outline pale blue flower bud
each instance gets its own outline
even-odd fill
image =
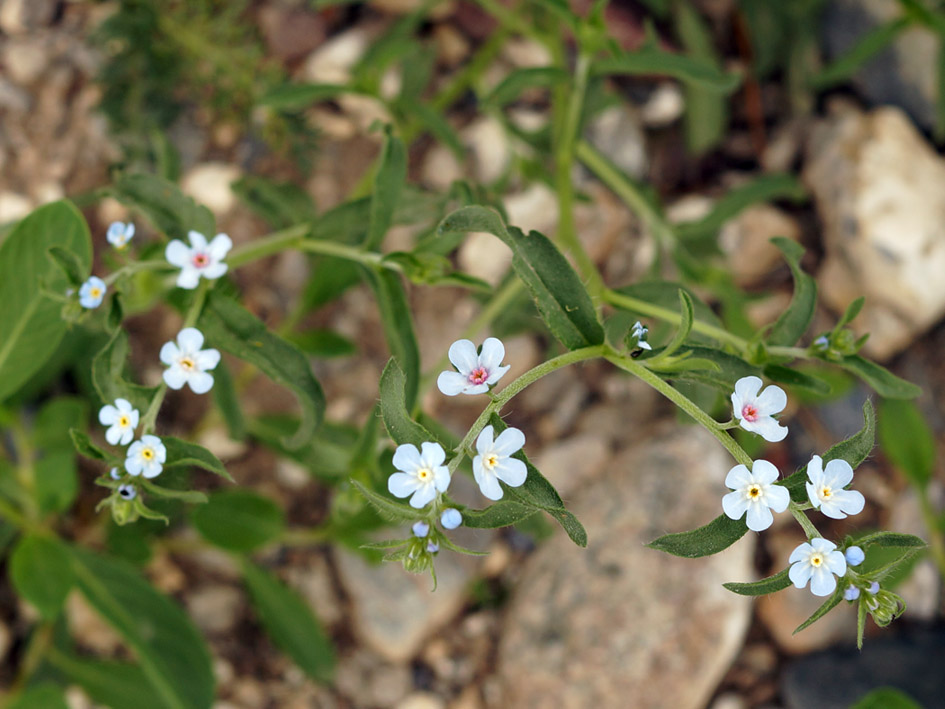
[[[430,527],[428,523],[421,521],[417,521],[412,527],[412,531],[414,535],[419,538],[427,537]]]
[[[857,566],[863,562],[865,558],[865,553],[859,546],[851,546],[845,550],[845,556],[847,563],[851,566]]]
[[[870,594],[875,595],[879,592],[880,588],[879,582],[873,581],[868,589]]]
[[[118,487],[118,493],[121,498],[128,501],[133,500],[137,496],[137,492],[136,488],[132,485],[125,484]]]
[[[849,586],[844,592],[844,599],[848,601],[853,601],[859,598],[860,594],[860,588],[853,586]]]
[[[439,545],[435,542],[430,541],[427,545],[426,550],[431,554],[439,552]]]
[[[461,525],[463,521],[461,513],[457,509],[449,508],[444,510],[440,519],[441,525],[446,529],[450,530],[455,529]]]

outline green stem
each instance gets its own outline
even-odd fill
[[[308,235],[312,228],[310,224],[300,224],[273,233],[236,248],[225,259],[230,268],[237,268],[251,262],[290,248],[297,248],[299,243]]]
[[[792,514],[804,530],[809,540],[816,538],[820,538],[823,536],[817,529],[807,516],[797,504],[792,501],[789,508]]]
[[[32,525],[27,518],[23,515],[10,503],[2,497],[0,497],[0,516],[13,524],[23,530],[30,529]]]
[[[596,345],[571,351],[547,361],[529,370],[513,381],[493,398],[474,423],[455,450],[457,454],[447,465],[451,473],[455,472],[472,443],[485,426],[493,413],[498,413],[505,404],[528,386],[546,375],[563,367],[579,362],[606,355],[607,345]]]
[[[929,534],[929,544],[930,554],[941,576],[945,580],[945,540],[939,526],[937,516],[929,499],[927,488],[918,489],[922,517]]]
[[[15,695],[26,687],[29,681],[41,664],[52,642],[54,626],[53,622],[45,621],[38,625],[29,640],[19,671],[11,689],[11,694]]]
[[[300,242],[296,247],[303,251],[324,255],[334,256],[357,262],[368,266],[384,268],[398,272],[402,272],[400,265],[394,262],[383,261],[384,255],[373,251],[366,251],[356,247],[332,241],[311,239]]]
[[[751,468],[753,463],[752,459],[730,435],[710,416],[684,395],[654,373],[638,362],[629,357],[623,356],[612,351],[604,358],[619,368],[632,374],[646,383],[669,399],[710,433],[721,443],[737,462]]]
[[[172,270],[176,267],[164,260],[149,260],[132,262],[108,275],[103,280],[108,287],[119,279],[141,271],[152,270]]]

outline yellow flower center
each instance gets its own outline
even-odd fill
[[[829,499],[832,495],[832,491],[831,487],[824,485],[821,489],[820,496],[824,499]]]
[[[130,426],[130,418],[126,415],[121,415],[118,420],[119,427],[124,428]]]
[[[102,294],[102,290],[97,287],[91,287],[89,293],[92,298],[99,298]]]
[[[810,558],[810,562],[811,566],[816,567],[820,567],[824,562],[824,558],[822,554],[816,551]]]
[[[187,371],[193,371],[195,368],[195,361],[190,357],[185,356],[179,360],[179,364],[181,368]]]
[[[752,484],[747,491],[747,496],[753,500],[757,499],[761,496],[762,492],[761,486],[757,484]]]
[[[417,471],[417,478],[422,482],[427,482],[431,480],[433,476],[433,474],[431,470],[427,468],[422,468]]]
[[[490,470],[495,467],[498,463],[499,457],[497,454],[493,453],[485,457],[484,462],[484,466]]]
[[[146,461],[150,461],[155,458],[155,453],[153,449],[149,447],[146,447],[141,450],[140,456]]]

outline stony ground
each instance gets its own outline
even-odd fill
[[[180,601],[211,642],[220,689],[219,708],[386,707],[413,709],[504,707],[655,707],[733,709],[800,706],[792,666],[807,653],[851,642],[855,617],[844,607],[800,635],[790,631],[818,605],[810,594],[789,590],[755,603],[727,592],[719,584],[779,571],[798,531],[783,519],[761,537],[748,537],[720,556],[698,561],[667,558],[642,546],[658,534],[692,528],[715,516],[728,460],[712,442],[676,420],[670,407],[638,383],[597,364],[549,376],[515,400],[514,415],[541,470],[556,484],[591,536],[588,550],[578,550],[560,533],[539,544],[520,532],[462,532],[459,542],[492,552],[484,561],[444,554],[438,560],[439,589],[395,566],[374,568],[344,550],[307,546],[272,549],[259,559],[305,596],[336,640],[340,657],[334,686],[318,687],[273,649],[252,618],[231,560],[182,532],[170,538],[146,569],[153,582]],[[869,301],[858,324],[872,332],[867,351],[926,389],[920,403],[941,440],[945,383],[939,352],[945,344],[945,220],[945,161],[927,137],[922,109],[882,107],[868,76],[858,78],[865,101],[836,97],[809,119],[781,122],[776,117],[784,102],[777,86],[766,87],[764,150],[756,152],[748,119],[739,106],[727,141],[710,161],[688,164],[678,140],[682,94],[670,83],[651,83],[630,107],[612,110],[588,134],[630,174],[653,180],[679,219],[697,218],[726,189],[764,171],[798,170],[813,197],[807,204],[752,207],[723,228],[721,240],[740,286],[776,291],[752,310],[762,324],[785,306],[790,278],[766,238],[784,234],[808,246],[807,270],[816,273],[823,302],[817,325],[824,330],[852,298],[865,293]],[[1,0],[0,5],[0,224],[17,218],[43,202],[86,192],[107,182],[108,166],[120,156],[97,106],[101,90],[93,81],[101,59],[87,37],[108,11],[107,3]],[[255,2],[253,12],[269,47],[300,79],[325,80],[342,72],[410,4],[395,0],[373,2],[351,26],[328,24],[296,2]],[[259,166],[239,137],[187,114],[171,136],[182,149],[183,186],[212,209],[237,244],[261,235],[266,227],[237,202],[228,183]],[[311,321],[336,328],[362,345],[358,358],[315,363],[329,398],[329,418],[360,425],[375,403],[377,378],[387,356],[369,292],[356,289]],[[322,210],[342,201],[377,154],[377,136],[368,133],[373,107],[353,101],[311,113],[321,131],[320,152],[306,186]],[[578,210],[579,230],[609,283],[630,282],[653,258],[642,226],[605,188],[579,175],[592,201]],[[326,496],[304,471],[254,446],[236,446],[212,427],[200,439],[223,458],[237,480],[285,502],[293,523],[313,525],[325,514]],[[456,116],[470,159],[462,166],[449,153],[421,145],[411,156],[411,177],[427,187],[442,188],[464,173],[491,180],[520,149],[491,120]],[[792,444],[768,452],[785,469],[857,429],[865,388],[854,388],[842,401],[787,411]],[[864,522],[922,535],[916,500],[880,455],[858,469],[858,485],[869,501]],[[305,285],[308,264],[297,255],[286,255],[241,271],[237,281],[251,307],[276,324]],[[478,311],[459,291],[411,292],[424,366],[431,365]],[[443,72],[450,72],[480,39],[473,9],[459,2],[434,22]],[[902,592],[910,607],[898,630],[907,634],[942,618],[941,583],[930,564],[921,564]],[[535,186],[510,193],[506,204],[513,224],[553,233],[557,212],[552,192]],[[76,596],[68,605],[68,619],[81,643],[98,654],[122,653],[118,641]],[[457,258],[465,269],[494,280],[508,265],[508,257],[491,242],[465,244]],[[134,352],[168,339],[178,325],[172,314],[160,312],[130,320]],[[429,395],[424,408],[458,432],[474,420],[479,404]],[[26,611],[5,607],[0,615],[0,660],[14,657],[27,625]],[[547,343],[529,334],[509,340],[507,361],[519,372],[537,363]],[[541,49],[513,41],[497,62],[496,72],[542,60]],[[169,397],[174,426],[185,432],[200,416],[191,397]],[[104,225],[125,214],[109,201],[87,211],[98,245],[104,244]],[[100,544],[101,527],[83,511],[74,522],[76,537]],[[254,388],[248,406],[279,410],[281,392]],[[705,9],[722,17],[729,3],[712,1]],[[542,109],[521,109],[520,121],[540,118]],[[95,502],[89,476],[81,512]],[[69,699],[75,707],[87,706],[78,690]],[[840,536],[849,528],[838,521],[828,531]],[[395,231],[388,247],[410,237]],[[140,363],[144,379],[160,376]]]

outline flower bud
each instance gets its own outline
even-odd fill
[[[855,586],[849,586],[844,592],[843,596],[845,600],[849,601],[853,601],[859,598],[860,594],[860,589]]]
[[[847,564],[851,566],[857,566],[863,562],[865,558],[865,554],[861,548],[857,546],[848,547],[844,553]]]
[[[127,500],[116,498],[111,507],[112,517],[116,524],[120,526],[137,521],[139,514],[134,504],[131,500]]]
[[[463,521],[461,513],[457,509],[449,508],[444,510],[440,519],[441,524],[445,529],[452,530],[457,528],[461,525]]]
[[[429,524],[423,521],[417,521],[412,527],[412,532],[415,537],[422,538],[426,537],[429,533],[430,528]]]

